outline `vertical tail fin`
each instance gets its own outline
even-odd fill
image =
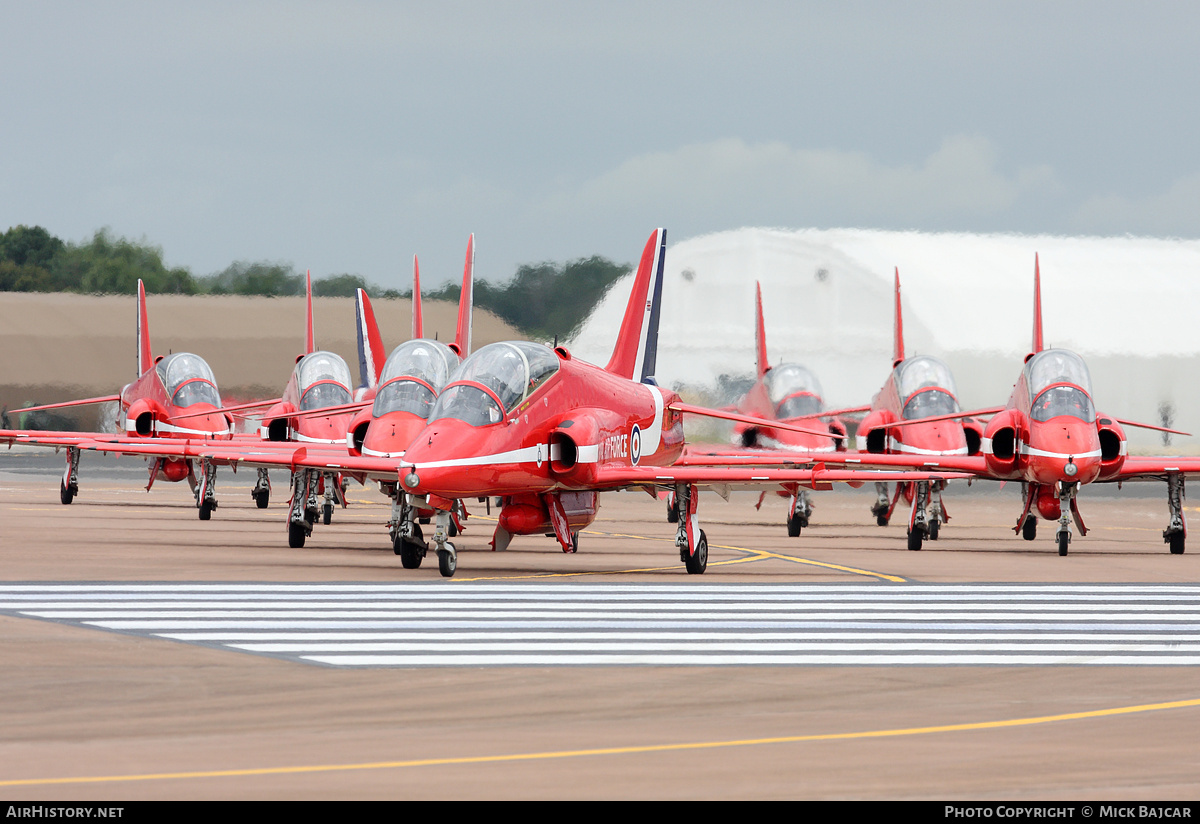
[[[306,335],[305,354],[310,354],[315,351],[313,311],[311,279],[311,270],[306,270]]]
[[[464,271],[461,290],[455,344],[461,357],[465,358],[470,354],[471,348],[473,301],[473,278],[475,257],[474,244],[474,237],[473,232],[469,238],[464,267]]]
[[[1032,348],[1032,355],[1040,352],[1044,349],[1040,281],[1040,266],[1038,254],[1035,252],[1035,285],[1033,331]]]
[[[146,304],[146,299],[143,281],[139,278],[137,294],[137,322],[136,326],[137,348],[137,368],[139,377],[153,366],[153,360],[148,325],[148,316]]]
[[[644,248],[612,357],[605,371],[636,381],[653,383],[656,366],[656,357],[665,256],[665,244],[666,230],[659,228],[653,233]]]
[[[765,340],[765,325],[761,289],[761,284],[756,281],[756,310],[757,314],[756,323],[756,357],[758,378],[762,378],[770,368],[767,356]]]
[[[905,358],[901,301],[901,291],[898,267],[895,268],[895,299],[894,344],[893,367],[899,365]]]
[[[356,296],[356,320],[358,355],[360,374],[360,387],[376,388],[385,360],[385,353],[374,312],[367,293],[362,288],[358,288]]]
[[[411,339],[419,339],[423,337],[423,314],[421,298],[418,257],[414,254],[413,267],[412,319],[412,330]]]

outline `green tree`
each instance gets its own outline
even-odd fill
[[[0,291],[46,291],[53,288],[49,267],[51,262],[65,247],[64,242],[39,226],[29,227],[20,225],[12,228],[0,235]]]
[[[137,281],[142,279],[147,292],[195,294],[197,290],[196,283],[188,269],[182,267],[168,268],[163,261],[162,247],[114,236],[108,228],[97,231],[89,242],[78,244],[70,243],[53,258],[49,267],[54,288],[66,291],[131,294],[136,291]]]
[[[498,286],[485,281],[477,281],[474,286],[475,304],[492,311],[513,325],[533,336],[549,338],[567,338],[574,332],[615,281],[631,269],[628,265],[615,263],[601,256],[594,256],[561,264],[550,262],[521,265],[512,279]],[[458,284],[451,283],[428,295],[428,299],[457,301],[461,290]]]
[[[304,291],[304,278],[288,263],[262,261],[256,262],[240,261],[232,264],[224,270],[214,275],[199,279],[200,290],[213,294],[280,296],[302,295]]]

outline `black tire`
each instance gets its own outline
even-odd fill
[[[885,514],[879,514],[876,518],[876,522],[878,526],[883,527],[888,526],[889,520],[888,516]]]
[[[60,500],[63,505],[68,505],[72,503],[75,494],[75,490],[64,483],[60,482]]]
[[[910,551],[917,551],[921,550],[924,537],[924,533],[919,529],[915,529],[908,532],[907,539],[907,546]]]
[[[422,517],[417,520],[419,524],[427,525],[431,523],[431,518],[427,517]]]
[[[708,546],[705,532],[700,530],[696,548],[694,553],[690,553],[685,559],[685,565],[686,569],[689,574],[702,574],[706,571],[708,556]]]
[[[330,503],[326,503],[323,508],[323,524],[328,526],[331,522],[333,513],[333,505]]]
[[[1169,541],[1170,553],[1178,555],[1185,553],[1185,536],[1182,532],[1178,532],[1171,535]]]
[[[198,511],[199,519],[205,521],[210,520],[213,508],[214,508],[210,501],[204,501],[200,506]]]
[[[289,546],[295,549],[304,547],[307,535],[303,524],[290,522],[288,529],[288,536]]]
[[[940,528],[940,521],[932,521],[929,525],[929,540],[934,541],[938,540]]]
[[[452,517],[450,520],[448,531],[448,537],[453,538],[458,537],[458,529],[456,523]]]
[[[394,552],[400,556],[402,565],[406,569],[416,569],[420,567],[425,553],[425,549],[424,545],[402,537],[397,537]]]
[[[1070,534],[1064,531],[1057,532],[1058,555],[1062,556],[1066,556],[1068,553]]]
[[[678,522],[678,513],[676,509],[673,505],[669,504],[667,506],[667,522],[673,524]]]
[[[442,576],[448,578],[454,576],[456,569],[456,554],[449,550],[438,550],[439,571]],[[446,544],[452,548],[453,544]]]
[[[1021,530],[1022,538],[1027,541],[1032,541],[1036,539],[1037,525],[1037,518],[1031,515],[1026,517]]]
[[[268,507],[269,499],[269,489],[262,489],[256,494],[255,498],[256,504],[259,509],[265,509]]]
[[[787,523],[787,528],[788,536],[793,538],[800,536],[802,529],[802,521],[798,514],[788,518]]]
[[[577,531],[571,534],[571,547],[572,545],[571,553],[573,554],[578,553],[579,545],[579,532]]]

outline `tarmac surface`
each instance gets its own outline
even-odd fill
[[[1073,800],[1163,800],[1200,798],[1200,677],[1193,665],[983,665],[608,665],[334,666],[14,613],[0,613],[0,799],[594,798],[763,798]],[[431,558],[418,570],[404,570],[386,541],[386,500],[375,491],[351,485],[351,504],[296,551],[286,546],[284,476],[276,473],[271,508],[258,511],[248,495],[253,473],[218,472],[219,506],[210,522],[200,522],[186,485],[159,482],[146,494],[143,462],[82,458],[80,494],[70,507],[58,502],[60,460],[15,450],[0,459],[0,593],[77,582],[90,593],[118,591],[139,582],[251,587],[422,584],[434,595],[475,593],[501,584],[545,587],[546,593],[635,588],[736,594],[752,583],[768,594],[805,584],[836,597],[850,585],[894,595],[923,586],[999,582],[1026,584],[1136,584],[1164,596],[1191,591],[1200,576],[1200,548],[1171,557],[1161,539],[1168,515],[1161,483],[1080,496],[1090,533],[1059,558],[1050,528],[1030,544],[1012,535],[1020,498],[1014,485],[957,490],[946,499],[952,520],[922,552],[907,552],[902,514],[882,529],[869,517],[870,490],[817,493],[813,524],[797,539],[786,536],[783,500],[772,496],[756,511],[756,495],[703,496],[700,513],[711,547],[707,574],[689,577],[678,560],[663,504],[641,493],[609,493],[575,555],[564,555],[548,537],[518,537],[504,554],[486,549],[492,527],[482,504],[473,504],[454,579],[443,580]],[[1184,615],[1175,626],[1200,628],[1200,617]]]

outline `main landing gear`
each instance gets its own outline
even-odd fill
[[[416,517],[416,508],[410,503],[408,495],[398,487],[393,494],[391,516],[388,523],[394,553],[400,556],[402,565],[406,570],[419,568],[428,551],[420,525]]]
[[[320,473],[314,470],[298,469],[293,473],[292,484],[292,496],[289,508],[288,525],[289,547],[294,548],[302,548],[305,544],[306,538],[311,535],[313,527],[319,516],[317,490]]]
[[[793,495],[791,499],[787,524],[788,533],[789,537],[798,537],[801,533],[802,529],[808,526],[813,508],[811,497],[806,490],[800,490],[797,494]]]
[[[894,502],[889,500],[888,487],[886,482],[876,482],[875,484],[877,499],[871,508],[871,514],[876,518],[876,522],[878,526],[884,527],[888,525],[892,509]],[[898,485],[897,496],[899,495],[899,483]]]
[[[200,520],[210,520],[212,511],[218,507],[215,489],[215,483],[216,465],[207,459],[200,459],[198,477],[193,480],[193,487]],[[189,481],[193,477],[189,475]]]
[[[907,537],[908,550],[921,550],[924,539],[937,540],[940,530],[940,524],[944,519],[944,509],[940,499],[940,489],[928,481],[919,481],[914,484],[915,488],[913,498]]]
[[[66,466],[60,486],[60,500],[63,505],[69,505],[78,493],[78,469],[81,450],[77,447],[67,447]]]
[[[703,574],[707,568],[708,554],[708,546],[705,532],[700,528],[697,514],[698,490],[692,485],[678,484],[675,488],[674,498],[676,519],[678,526],[675,542],[688,574]]]
[[[1184,477],[1177,473],[1167,475],[1168,495],[1168,505],[1170,513],[1170,521],[1168,527],[1163,533],[1164,542],[1168,544],[1171,554],[1183,554],[1185,550],[1186,526],[1182,503],[1184,499]]]
[[[256,483],[251,492],[252,498],[259,509],[267,509],[270,495],[270,481],[267,469],[258,467]]]

